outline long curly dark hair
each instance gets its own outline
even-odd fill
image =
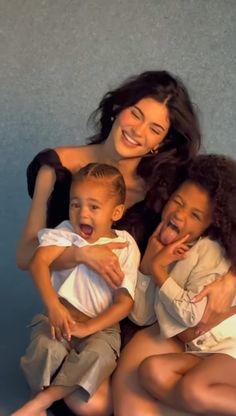
[[[91,115],[89,121],[93,121],[97,129],[98,133],[88,139],[88,143],[93,144],[97,144],[106,140],[111,130],[114,118],[124,109],[135,104],[140,100],[146,97],[152,98],[161,103],[165,102],[169,112],[170,122],[170,128],[162,144],[158,150],[158,154],[149,155],[142,158],[138,166],[137,172],[145,181],[147,185],[147,192],[146,203],[150,208],[154,208],[156,212],[160,212],[165,202],[181,180],[181,173],[182,169],[197,153],[200,147],[201,142],[201,138],[198,118],[195,111],[187,90],[181,80],[166,71],[148,71],[130,78],[117,88],[106,93],[95,112]]]
[[[213,240],[217,241],[222,245],[225,250],[226,256],[231,262],[234,269],[236,268],[236,161],[228,157],[221,155],[212,154],[208,155],[198,155],[188,168],[187,176],[188,180],[197,184],[208,192],[209,195],[212,202],[213,212],[213,218],[212,223],[207,231],[207,235]]]

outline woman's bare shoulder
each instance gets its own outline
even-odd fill
[[[77,170],[91,161],[91,152],[90,150],[91,146],[87,145],[81,146],[83,145],[79,146],[74,146],[58,147],[54,149],[58,155],[63,166],[67,168],[72,172]]]

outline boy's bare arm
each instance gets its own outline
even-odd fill
[[[90,319],[84,323],[80,323],[76,324],[71,333],[73,335],[79,338],[82,338],[107,328],[117,323],[123,319],[128,316],[132,309],[134,301],[128,293],[126,289],[118,289],[115,293],[114,302],[109,308],[98,316]]]
[[[58,301],[58,297],[51,283],[50,268],[49,268],[54,259],[58,257],[65,249],[65,247],[49,246],[45,247],[39,247],[34,254],[31,261],[30,260],[29,269],[35,284],[47,309],[54,301]]]
[[[70,325],[74,325],[74,322],[70,315],[69,311],[60,303],[58,296],[52,285],[51,281],[50,270],[49,268],[51,264],[67,247],[51,246],[46,247],[39,247],[33,256],[29,268],[36,286],[39,292],[43,302],[47,310],[49,319],[52,326],[52,336],[55,337],[55,331],[58,327],[60,333],[65,335],[66,339],[70,339]]]

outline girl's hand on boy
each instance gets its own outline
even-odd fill
[[[53,339],[63,340],[61,339],[64,338],[68,341],[70,341],[71,337],[71,328],[75,327],[75,322],[71,316],[69,311],[58,301],[57,305],[53,304],[48,310],[48,317],[51,324],[51,334]]]
[[[102,277],[110,287],[115,289],[120,286],[123,280],[124,275],[120,267],[119,261],[117,256],[112,250],[122,249],[127,247],[128,243],[114,243],[116,242],[102,245],[86,246],[78,249],[78,253],[77,262],[85,264],[92,269]]]

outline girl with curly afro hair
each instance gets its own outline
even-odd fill
[[[190,165],[187,172],[187,178],[172,195],[163,210],[161,223],[150,240],[141,265],[141,270],[145,275],[142,279],[147,279],[148,273],[152,275],[150,282],[151,292],[155,294],[153,300],[161,338],[177,337],[188,328],[196,326],[203,316],[207,301],[206,297],[199,302],[194,302],[195,295],[206,285],[214,281],[231,268],[235,273],[236,265],[236,161],[221,155],[199,155]],[[158,401],[177,410],[206,415],[236,415],[236,314],[232,315],[208,331],[190,340],[186,340],[183,352],[169,354],[151,355],[143,360],[138,371],[142,387]],[[236,295],[232,303],[232,313],[236,311]]]

